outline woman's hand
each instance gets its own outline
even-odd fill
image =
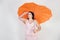
[[[19,16],[22,17],[28,13],[29,12],[23,12],[23,14]]]
[[[41,27],[38,27],[38,29],[34,29],[33,32],[36,33],[41,30]]]
[[[36,28],[35,30],[33,30],[34,33],[38,33],[37,32]]]
[[[25,12],[22,14],[27,14],[29,12]]]

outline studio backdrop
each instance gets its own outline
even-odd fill
[[[50,18],[47,21],[40,24],[41,25],[41,30],[39,31],[39,33],[38,33],[38,40],[60,40],[60,6],[59,5],[60,4],[60,0],[0,0],[0,40],[25,40],[25,26],[24,23],[23,23],[18,19],[18,8],[21,7],[24,3],[30,3],[30,2],[33,2],[35,3],[42,6],[46,6],[47,8],[49,8],[50,11],[49,11],[49,15],[51,11],[51,15],[48,16]],[[41,21],[39,21],[39,24]],[[32,8],[33,9],[34,7]],[[37,10],[39,10],[37,9]],[[40,12],[38,11],[38,12]],[[23,11],[23,10],[22,10]],[[28,11],[28,10],[27,10]],[[34,10],[33,10],[34,11]],[[46,12],[46,11],[45,11]],[[47,11],[48,12],[48,11]],[[37,13],[37,12],[36,12]],[[20,15],[20,14],[19,15]],[[38,14],[37,14],[38,15]]]

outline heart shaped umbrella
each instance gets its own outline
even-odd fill
[[[18,16],[20,16],[23,12],[27,11],[31,11],[34,12],[35,17],[34,15],[34,17],[37,21],[39,24],[44,22],[48,20],[48,18],[49,20],[52,15],[51,10],[45,6],[39,5],[35,3],[31,2],[32,3],[25,3],[21,6],[18,8]],[[27,19],[27,14],[23,16],[23,18]]]

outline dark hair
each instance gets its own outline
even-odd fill
[[[34,12],[30,11],[28,12],[32,14],[32,18],[34,21]],[[29,18],[28,17],[28,19],[29,19]]]

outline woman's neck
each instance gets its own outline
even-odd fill
[[[34,20],[32,18],[28,20]]]
[[[32,19],[30,19],[28,20],[30,24],[35,20]]]

